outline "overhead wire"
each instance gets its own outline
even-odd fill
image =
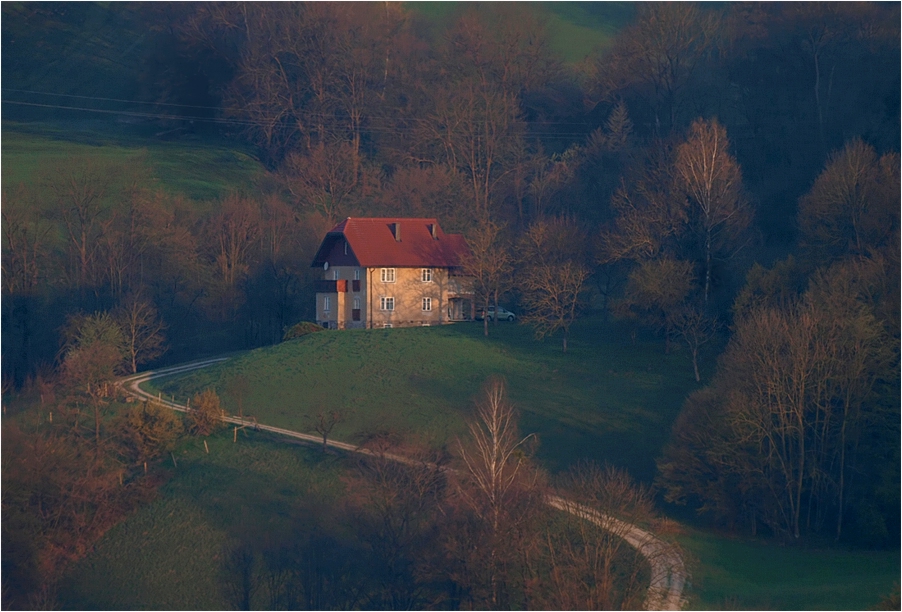
[[[188,121],[210,123],[222,125],[251,126],[271,126],[272,122],[262,120],[244,119],[237,119],[156,113],[138,111],[103,109],[38,103],[1,99],[0,103],[42,108],[114,115],[119,115],[149,119]],[[418,131],[413,128],[385,127],[366,125],[362,125],[355,128],[361,132],[406,135],[414,134]],[[587,132],[540,132],[529,130],[529,136],[534,137],[544,136],[551,137],[585,137]],[[334,120],[327,127],[331,129],[350,129],[346,121],[339,115],[324,115]],[[530,122],[518,122],[528,127]],[[417,118],[416,121],[428,122],[428,120]],[[315,117],[317,114],[308,114],[307,117]],[[469,123],[468,120],[460,123]]]
[[[132,100],[121,98],[110,98],[99,96],[90,96],[23,89],[4,88],[1,91],[34,95],[73,98],[84,100],[95,100],[105,102],[118,102],[128,104],[139,104],[151,106],[165,106],[177,108],[188,108],[220,111],[223,107],[191,104],[180,104],[172,102],[155,102],[144,100]],[[527,121],[516,119],[510,122],[530,126],[540,125],[545,126],[572,126],[578,128],[588,128],[590,123],[577,121]],[[343,120],[343,116],[337,113],[328,113],[304,110],[304,116],[310,118]],[[381,115],[367,115],[367,119],[375,120],[396,121],[397,117]],[[7,103],[41,107],[41,103],[2,100]],[[417,117],[407,117],[408,121],[428,122],[430,120]],[[69,107],[62,106],[58,108],[70,108],[74,110],[81,110],[90,111],[95,109],[80,107]],[[195,120],[210,121],[212,118],[196,117],[190,117]],[[559,132],[550,132],[545,135],[569,135]],[[53,105],[43,104],[50,109]],[[140,111],[126,111],[130,112],[142,112]],[[160,118],[166,118],[163,114]],[[183,118],[180,114],[177,118]],[[584,133],[579,131],[579,135]]]

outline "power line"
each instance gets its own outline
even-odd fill
[[[254,127],[273,126],[272,122],[260,120],[246,119],[231,119],[216,117],[208,117],[185,115],[178,115],[137,111],[102,109],[6,100],[0,100],[1,103],[23,106],[94,113],[113,115],[119,115],[149,119],[158,119],[201,122],[223,125],[250,126]],[[369,126],[361,126],[357,128],[360,132],[405,135],[417,134],[417,129],[408,128]],[[530,131],[528,135],[532,137],[544,136],[551,137],[584,137],[586,132],[538,132]],[[350,129],[345,122],[341,124],[334,123],[322,127]],[[331,119],[339,120],[340,115],[322,115]],[[529,122],[514,122],[529,126]],[[413,119],[422,122],[429,122],[424,119]],[[307,116],[317,117],[316,113]],[[462,123],[480,123],[467,121]]]
[[[3,88],[2,92],[24,93],[24,94],[74,98],[79,99],[112,102],[181,108],[211,110],[236,113],[241,112],[241,108],[181,104],[177,103],[159,102],[70,94],[8,88]],[[517,123],[529,126],[535,125],[552,126],[572,126],[590,128],[591,124],[584,121],[535,121],[513,120],[512,123]],[[304,110],[295,110],[296,113],[303,113],[306,117],[315,118],[327,118],[342,119],[342,115],[335,113],[327,113]],[[367,115],[367,119],[374,120],[396,120],[398,117],[374,115]],[[406,117],[401,120],[421,122],[428,122],[428,119],[417,117]],[[8,100],[6,102],[27,105],[40,106],[39,103],[16,102]],[[78,110],[92,110],[84,108]]]

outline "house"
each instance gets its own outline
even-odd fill
[[[324,270],[322,280],[315,281],[317,323],[332,329],[441,325],[452,322],[472,320],[474,315],[472,279],[463,274],[462,264],[469,251],[462,234],[445,234],[435,218],[349,218],[331,229],[324,238],[311,266]]]

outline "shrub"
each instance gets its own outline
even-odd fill
[[[206,436],[211,434],[218,427],[222,424],[222,420],[223,412],[220,403],[219,397],[213,389],[208,389],[196,395],[191,399],[191,409],[188,413],[187,422],[188,431],[193,435],[201,435]]]
[[[323,331],[326,328],[311,322],[300,322],[289,328],[284,334],[283,341],[289,340],[304,336],[311,333]]]
[[[131,458],[139,462],[148,460],[170,451],[174,448],[180,435],[184,434],[184,427],[182,422],[172,410],[159,405],[145,402],[140,405],[132,406],[125,414],[121,422],[121,438],[126,451]]]

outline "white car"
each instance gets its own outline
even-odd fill
[[[514,321],[517,316],[513,313],[500,306],[497,307],[497,313],[495,306],[489,306],[487,312],[487,316],[490,321],[497,319],[500,320]],[[477,314],[477,320],[482,320],[483,316],[481,309]]]

